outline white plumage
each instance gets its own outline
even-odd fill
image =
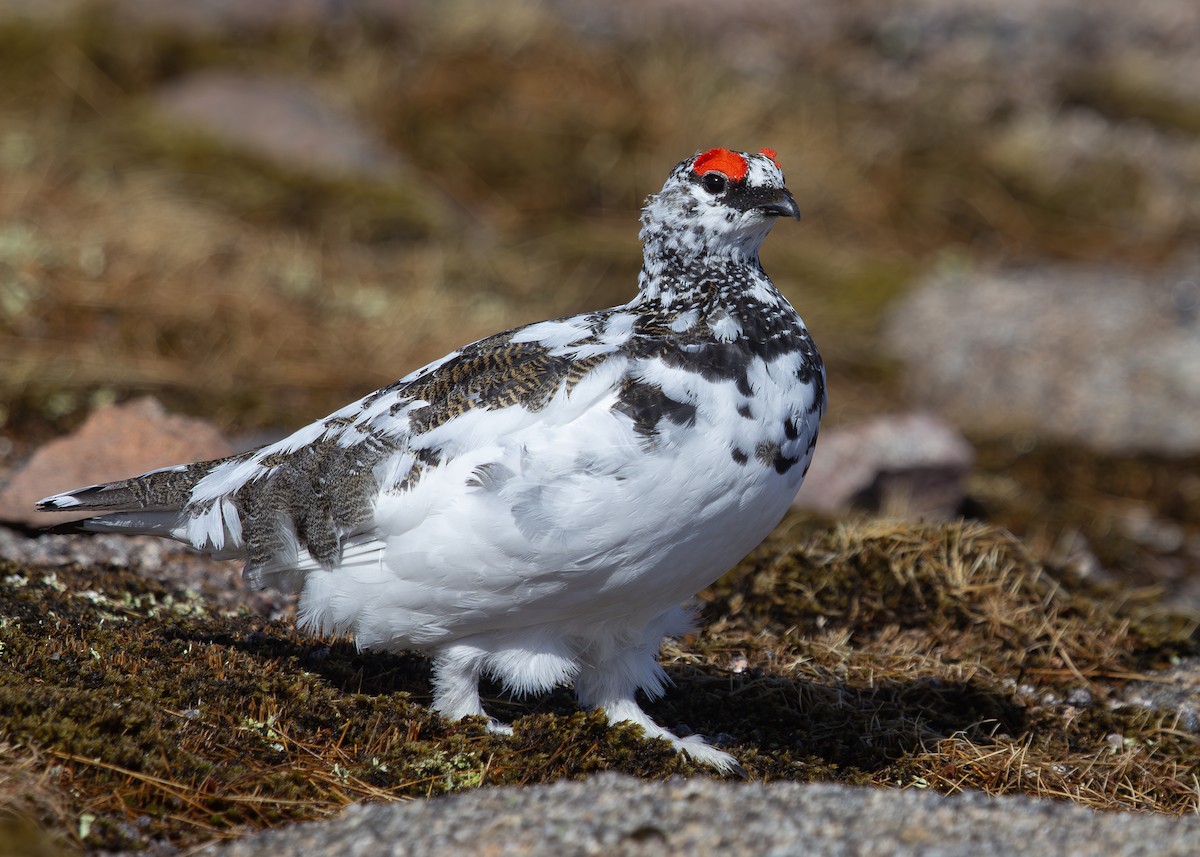
[[[222,557],[246,557],[246,576],[257,585],[300,591],[299,622],[314,633],[349,633],[366,649],[431,651],[435,670],[434,708],[449,719],[484,714],[477,683],[487,673],[520,695],[572,682],[581,705],[603,708],[611,722],[632,721],[696,759],[726,772],[738,768],[735,759],[696,736],[681,739],[658,726],[639,708],[634,695],[659,696],[668,680],[656,657],[663,637],[685,631],[691,618],[682,604],[750,551],[783,516],[808,467],[825,403],[824,368],[802,322],[758,265],[758,248],[777,215],[799,216],[772,152],[751,154],[716,148],[683,161],[644,209],[642,234],[646,254],[636,298],[624,307],[530,325],[470,344],[266,448],[219,461],[184,465],[46,498],[40,509],[96,509],[87,529],[162,534]]]

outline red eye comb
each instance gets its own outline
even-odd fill
[[[724,148],[715,148],[703,153],[696,157],[693,163],[693,172],[699,176],[711,171],[718,171],[734,182],[738,182],[745,178],[748,168],[744,157],[740,154]]]

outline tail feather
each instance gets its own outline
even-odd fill
[[[244,557],[247,562],[244,575],[256,584],[270,578],[275,585],[295,586],[309,568],[333,569],[341,560],[344,539],[370,529],[377,486],[374,467],[394,449],[378,443],[366,452],[356,446],[343,447],[332,441],[325,446],[299,445],[289,438],[274,445],[222,459],[170,467],[122,480],[79,488],[42,499],[36,506],[41,511],[65,511],[93,516],[76,524],[85,531],[156,535],[172,538],[220,558]],[[325,486],[322,468],[341,465],[338,486]]]
[[[138,504],[136,496],[126,481],[93,485],[54,495],[38,501],[37,506],[38,511],[80,511],[136,508]]]
[[[57,494],[40,500],[36,507],[41,511],[95,511],[99,512],[162,511],[178,511],[189,502],[193,487],[222,460],[175,466],[149,472],[129,479],[89,486]]]
[[[78,523],[81,529],[87,532],[98,532],[152,535],[175,537],[174,531],[179,527],[180,515],[179,511],[147,511],[140,510],[129,512],[114,512],[86,519]]]
[[[252,457],[254,453],[243,453],[231,457],[174,466],[148,472],[128,479],[88,486],[50,496],[36,503],[40,511],[65,511],[93,515],[70,525],[73,531],[154,535],[174,539],[220,558],[244,556],[240,514],[231,496],[241,487],[239,482],[230,482],[227,495],[196,499],[196,488],[206,477],[223,468],[234,467]]]

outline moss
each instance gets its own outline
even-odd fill
[[[1172,727],[1168,714],[1119,704],[1119,687],[1139,670],[1197,646],[1184,626],[1156,619],[1152,603],[1134,594],[1118,598],[1079,580],[1046,571],[1010,534],[975,523],[912,527],[878,520],[830,525],[794,515],[759,550],[705,594],[705,632],[665,648],[665,662],[677,687],[648,708],[665,725],[685,724],[729,747],[755,778],[850,782],[1059,796],[1102,808],[1133,806],[1174,813],[1195,808],[1200,741]],[[91,812],[86,848],[140,848],[157,839],[179,844],[332,813],[351,800],[428,796],[490,785],[544,782],[614,768],[652,779],[704,772],[661,741],[646,741],[634,727],[609,728],[600,714],[577,711],[567,690],[532,700],[490,699],[489,708],[516,721],[513,737],[492,736],[481,722],[445,723],[430,713],[428,663],[414,655],[361,654],[347,641],[317,641],[297,636],[290,626],[246,615],[220,616],[192,608],[189,594],[116,568],[65,568],[52,574],[7,563],[0,567],[2,740],[35,750],[52,764],[64,813],[33,812],[47,824]]]

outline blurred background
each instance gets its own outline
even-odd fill
[[[96,407],[152,393],[172,411],[205,419],[245,446],[317,418],[471,339],[529,321],[612,305],[631,298],[640,261],[637,212],[676,162],[704,148],[776,149],[805,220],[780,224],[764,246],[764,266],[804,316],[830,368],[831,409],[823,438],[838,473],[887,443],[915,445],[951,434],[949,462],[927,449],[913,454],[960,487],[934,511],[978,517],[1014,529],[1044,561],[1108,583],[1159,585],[1174,607],[1200,612],[1200,7],[1192,0],[898,0],[894,2],[645,0],[502,2],[390,0],[0,0],[0,475],[19,466],[38,445],[75,427]],[[830,512],[891,510],[884,462]]]

